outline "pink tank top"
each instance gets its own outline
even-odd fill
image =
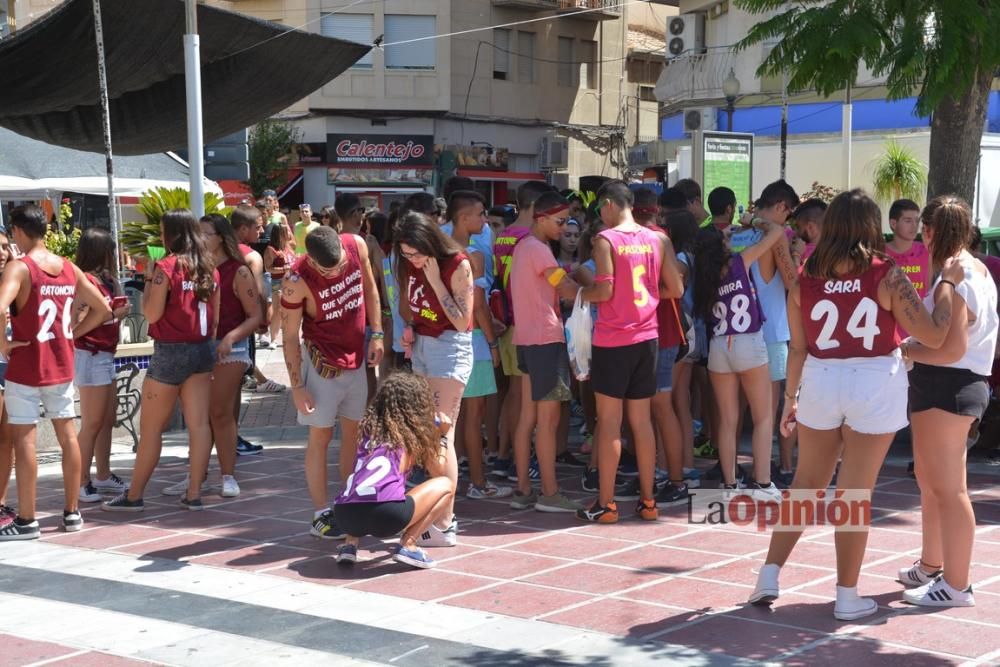
[[[611,244],[614,269],[614,283],[612,300],[598,304],[598,316],[593,335],[593,344],[600,347],[623,347],[658,338],[658,325],[656,313],[659,302],[659,289],[661,262],[661,236],[645,228],[622,231],[614,227],[598,233]]]

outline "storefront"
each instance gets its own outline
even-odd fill
[[[339,193],[356,193],[366,208],[377,208],[386,212],[394,201],[401,201],[414,192],[432,191],[434,154],[434,143],[432,135],[390,135],[328,134],[326,149],[326,184],[332,186],[334,198]]]
[[[509,149],[496,147],[486,142],[477,142],[472,146],[449,145],[437,145],[436,150],[441,171],[448,174],[454,170],[455,175],[472,179],[476,189],[486,200],[489,206],[501,205],[515,202],[515,189],[525,181],[534,180],[546,181],[544,174],[535,172],[518,172],[509,170]]]

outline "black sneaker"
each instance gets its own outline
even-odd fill
[[[633,478],[620,485],[616,485],[614,493],[614,501],[627,501],[638,500],[640,496],[639,482],[637,478]]]
[[[347,537],[346,533],[337,526],[332,510],[327,509],[318,517],[313,520],[311,525],[310,534],[318,538],[336,540],[343,539]]]
[[[135,501],[129,500],[127,490],[111,500],[106,502],[101,505],[102,511],[119,512],[140,512],[144,511],[144,502],[141,498]]]
[[[577,467],[584,467],[588,465],[587,462],[577,458],[572,452],[566,451],[556,457],[556,463]]]
[[[676,503],[685,502],[691,495],[687,485],[683,483],[677,485],[671,482],[667,482],[658,492],[655,499],[658,507],[665,507]]]
[[[38,539],[40,535],[40,530],[39,523],[35,520],[27,522],[19,518],[17,518],[0,530],[0,541],[18,541]]]
[[[717,461],[715,465],[711,468],[706,471],[703,475],[703,479],[710,481],[721,481],[723,478],[721,466],[721,463]]]
[[[915,462],[912,460],[907,463],[907,474],[910,476],[915,478]]]
[[[992,465],[1000,465],[1000,448],[992,448],[987,454],[987,464]]]
[[[581,486],[584,491],[593,492],[599,492],[599,474],[597,469],[587,469],[581,481]]]
[[[737,464],[736,469],[736,475],[738,483],[744,486],[748,486],[754,481],[753,474],[747,470],[744,466]]]
[[[237,436],[237,454],[241,456],[252,455],[256,455],[263,451],[264,447],[263,446],[254,444],[246,440],[240,436]]]
[[[189,500],[186,495],[181,498],[180,502],[180,506],[190,511],[200,511],[204,509],[204,506],[200,498]]]
[[[77,510],[64,510],[63,515],[63,527],[66,532],[77,532],[81,530],[84,522],[81,513]]]

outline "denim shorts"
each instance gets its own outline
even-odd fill
[[[6,380],[5,379],[8,366],[8,362],[4,361],[0,363],[0,391],[4,388]]]
[[[6,384],[4,400],[8,416],[8,422],[12,425],[36,425],[40,418],[40,406],[44,404],[46,419],[72,419],[76,417],[74,402],[74,390],[72,382],[40,387],[22,385],[11,381]]]
[[[785,380],[787,375],[788,343],[784,341],[767,344],[768,363],[771,382],[776,382]]]
[[[657,392],[668,392],[672,391],[673,376],[673,369],[680,346],[674,346],[672,347],[659,349],[656,371],[656,386]]]
[[[414,373],[430,378],[454,379],[464,385],[469,381],[473,368],[472,332],[460,332],[449,330],[443,332],[438,338],[416,334],[411,361]]]
[[[263,279],[263,295],[267,302],[268,303],[272,303],[272,298],[274,284],[270,273],[265,272],[262,277]],[[277,286],[280,288],[280,279]]]
[[[249,368],[253,365],[249,352],[250,348],[249,337],[234,343],[229,354],[223,358],[219,358],[216,352],[216,364],[240,363]],[[217,351],[219,341],[213,341],[213,352]]]
[[[210,373],[215,365],[214,341],[207,340],[197,343],[164,343],[154,340],[154,351],[149,363],[147,377],[164,384],[175,386],[180,386],[193,375],[203,373]]]
[[[106,386],[114,383],[116,374],[114,366],[114,354],[106,351],[92,352],[85,350],[75,349],[75,358],[74,381],[77,387]]]

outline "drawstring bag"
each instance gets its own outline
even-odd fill
[[[592,347],[593,320],[590,305],[582,299],[582,290],[578,290],[572,311],[565,324],[565,334],[571,369],[575,378],[581,381],[588,379],[590,370]]]

